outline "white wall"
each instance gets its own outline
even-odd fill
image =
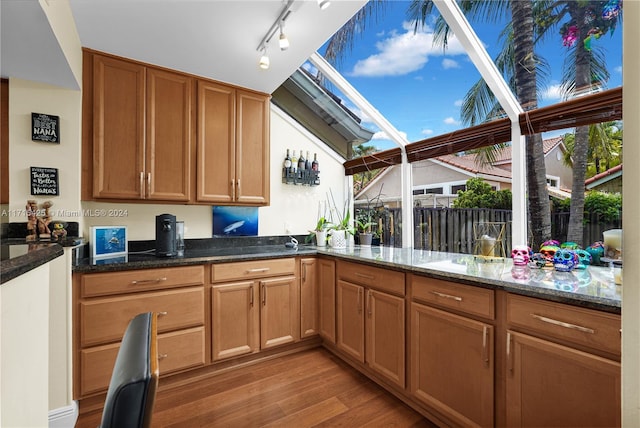
[[[53,202],[52,214],[71,212],[77,212],[80,207],[80,152],[81,130],[81,92],[18,79],[12,77],[9,82],[9,173],[10,177],[9,190],[9,222],[26,222],[25,206],[28,199],[35,199],[39,204],[48,200]],[[30,196],[30,166],[58,168],[60,196]],[[31,112],[55,115],[60,116],[60,143],[56,144],[31,141]],[[63,220],[78,220],[64,215],[54,215],[54,219]]]
[[[625,121],[625,135],[631,136],[631,143],[623,145],[623,155],[625,162],[632,168],[625,168],[623,178],[623,216],[626,220],[623,227],[624,257],[622,315],[622,425],[626,427],[637,427],[640,420],[640,310],[640,288],[637,280],[640,276],[640,225],[637,220],[640,209],[640,201],[637,190],[637,184],[640,180],[640,170],[636,167],[640,159],[640,146],[635,143],[635,137],[640,135],[640,123],[637,119],[640,115],[640,82],[637,77],[640,73],[640,59],[637,54],[637,45],[640,38],[640,2],[631,1],[624,4],[625,25],[623,25],[623,101],[623,118],[630,118]]]
[[[0,426],[9,427],[45,427],[48,423],[48,382],[49,332],[48,328],[49,318],[49,264],[45,264],[3,284],[0,289]]]

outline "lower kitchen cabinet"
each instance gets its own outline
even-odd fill
[[[251,353],[281,345],[296,342],[300,339],[300,319],[299,280],[295,275],[295,258],[231,263],[212,265],[211,322],[212,328],[212,357],[214,361]]]
[[[256,293],[257,286],[253,280],[235,283],[212,286],[212,304],[211,308],[213,360],[218,360],[259,351],[259,308]]]
[[[416,303],[411,303],[411,392],[416,399],[441,413],[461,426],[492,426],[494,422],[494,362],[493,353],[494,341],[493,326],[468,318]]]
[[[509,294],[507,298],[506,363],[506,422],[508,426],[571,426],[612,427],[621,425],[620,316],[528,297]]]
[[[358,278],[363,285],[359,285],[350,281],[339,279],[336,285],[336,319],[337,329],[336,342],[337,348],[362,363],[388,381],[402,388],[405,387],[405,304],[404,298],[372,288],[372,284],[378,284],[382,287],[389,287],[402,293],[404,289],[404,274],[395,272],[390,276],[386,270],[349,263],[345,263],[340,266],[339,278]],[[379,281],[383,277],[392,281],[386,284]]]
[[[314,336],[318,334],[319,317],[318,310],[318,261],[314,258],[303,258],[300,262],[300,334],[301,338],[305,338]]]
[[[122,337],[130,321],[139,313],[151,311],[158,313],[158,342],[159,370],[161,376],[196,367],[202,367],[205,363],[205,331],[204,266],[185,266],[168,268],[133,270],[117,272],[81,274],[74,275],[74,344],[74,399],[82,399],[107,390]]]
[[[334,344],[336,343],[336,281],[335,277],[336,271],[334,260],[319,258],[317,262],[318,304],[319,322],[319,334],[327,342]]]
[[[621,387],[620,364],[614,361],[534,337],[509,331],[507,335],[508,356],[507,363],[506,390],[507,426],[540,427],[544,426],[601,427],[621,426]]]

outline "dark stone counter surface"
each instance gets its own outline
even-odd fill
[[[337,258],[405,271],[446,280],[494,289],[499,289],[518,294],[619,314],[621,310],[622,286],[614,284],[612,269],[606,267],[589,266],[586,270],[575,270],[571,272],[558,272],[552,269],[535,269],[513,266],[511,258],[504,259],[500,262],[483,263],[481,259],[476,259],[473,255],[386,247],[357,247],[342,249],[327,249],[318,250],[319,254],[333,255]]]
[[[26,243],[22,240],[15,242],[8,240],[3,240],[0,246],[0,284],[3,284],[60,256],[64,253],[63,247],[55,243]]]
[[[471,255],[386,247],[355,247],[344,249],[332,249],[301,245],[296,249],[286,248],[282,242],[267,240],[259,242],[238,240],[230,245],[207,247],[204,242],[188,244],[184,257],[168,258],[156,258],[151,250],[130,251],[126,259],[94,261],[84,258],[73,269],[74,273],[106,272],[112,271],[226,262],[313,255],[318,254],[457,282],[487,288],[504,290],[509,292],[620,314],[622,287],[614,285],[612,272],[609,268],[592,266],[585,270],[575,270],[569,273],[557,272],[553,270],[513,266],[510,258],[505,259],[500,262],[482,263]],[[249,242],[253,245],[241,245]]]

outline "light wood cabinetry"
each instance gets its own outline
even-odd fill
[[[319,288],[318,285],[318,260],[314,258],[302,258],[300,262],[300,336],[303,338],[314,336],[318,334],[319,324],[318,299]]]
[[[231,203],[243,205],[269,205],[269,145],[269,96],[255,93],[207,81],[198,81],[198,138],[197,201],[212,203]]]
[[[334,344],[336,343],[336,290],[335,267],[335,260],[321,258],[317,260],[318,266],[317,278],[318,284],[318,302],[319,324],[319,334],[327,342]]]
[[[411,393],[416,399],[441,413],[456,424],[467,426],[494,426],[494,372],[495,368],[494,349],[494,327],[491,323],[494,316],[494,291],[440,280],[412,275],[410,277],[412,294],[411,313]],[[487,319],[487,321],[470,318],[477,316]]]
[[[193,90],[193,78],[178,73],[174,73],[111,57],[96,54],[92,56],[93,64],[93,197],[100,199],[145,199],[159,201],[189,201],[191,197],[191,174]]]
[[[78,399],[102,392],[107,388],[121,339],[128,324],[133,317],[142,312],[153,311],[158,313],[158,350],[161,376],[205,364],[205,341],[204,266],[190,266],[161,269],[151,269],[104,273],[74,275],[74,372],[75,384],[74,397]]]
[[[299,287],[294,258],[217,264],[211,266],[212,295],[212,357],[214,361],[245,354],[256,352],[260,350],[298,341],[300,337]]]
[[[143,201],[200,204],[226,204],[256,206],[268,206],[270,195],[270,96],[217,82],[84,48],[83,55],[82,200]]]
[[[404,273],[391,271],[360,264],[339,261],[337,265],[338,279],[336,287],[336,317],[337,331],[336,342],[337,348],[364,364],[388,381],[404,389],[405,383],[405,328]]]
[[[619,359],[620,351],[620,317],[599,312],[516,295],[508,295],[507,299],[506,366],[506,422],[508,426],[580,426],[603,427],[621,426],[621,376]]]

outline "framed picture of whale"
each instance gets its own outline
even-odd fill
[[[213,206],[213,237],[220,237],[249,236],[258,236],[258,207],[218,206]]]

